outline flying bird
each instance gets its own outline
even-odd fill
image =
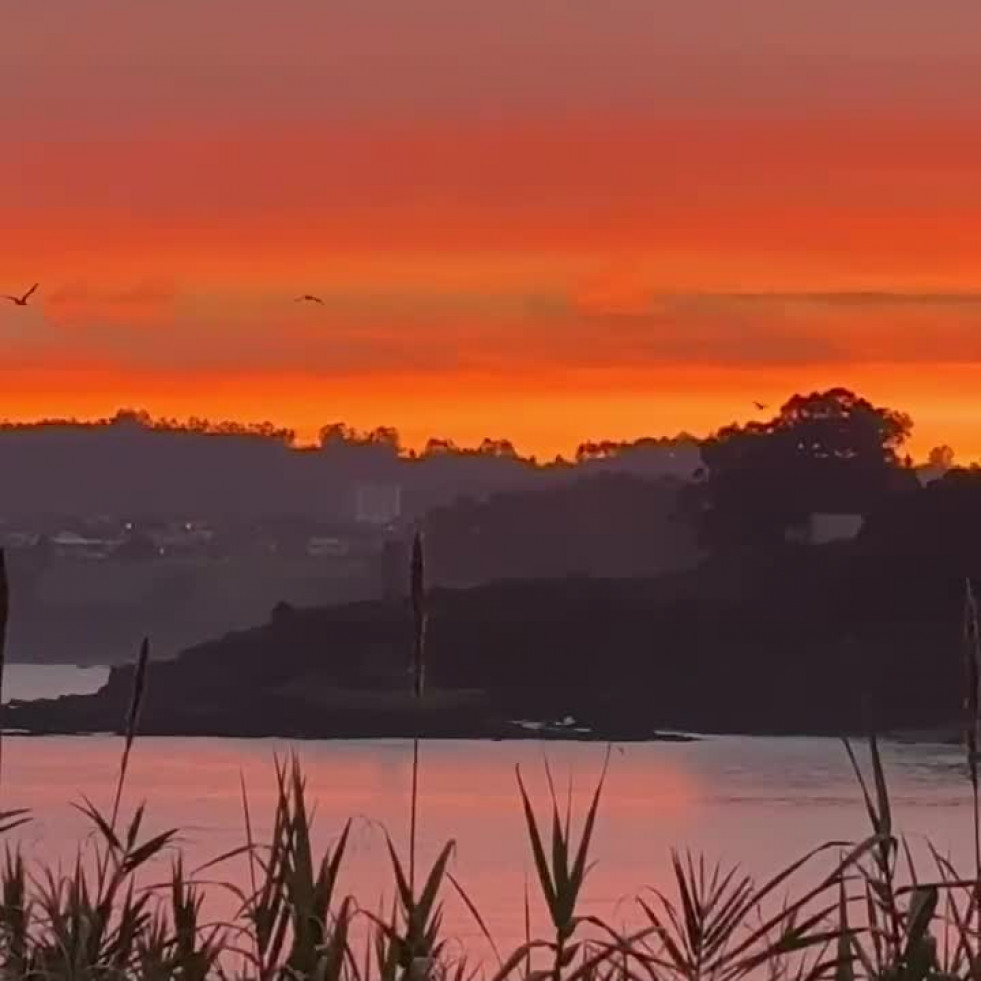
[[[758,411],[764,411],[768,409],[768,405],[764,403],[758,401],[754,401],[753,404]]]
[[[324,301],[319,297],[311,294],[305,294],[300,296],[296,297],[295,302],[307,302],[316,303],[322,305]]]
[[[28,305],[28,301],[38,288],[40,284],[36,283],[22,296],[4,295],[2,298],[13,302],[15,305],[25,307]]]

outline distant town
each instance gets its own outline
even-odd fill
[[[397,485],[358,484],[354,489],[352,512],[347,520],[321,521],[299,517],[249,521],[181,515],[123,516],[110,514],[42,516],[16,519],[0,518],[0,543],[9,551],[31,550],[57,558],[83,561],[189,559],[218,559],[249,555],[282,555],[342,559],[371,550],[384,535],[397,532],[402,521],[401,488]]]
[[[833,465],[795,462],[796,449],[781,449],[804,417],[819,425],[828,405],[842,419],[886,420],[900,436],[910,429],[904,416],[874,409],[844,390],[793,399],[772,422],[725,428],[706,441],[687,436],[582,443],[572,460],[539,461],[521,456],[507,440],[487,438],[474,449],[433,438],[420,453],[404,449],[391,427],[359,432],[342,424],[324,425],[317,446],[297,447],[292,432],[272,426],[151,419],[146,413],[126,411],[96,422],[53,420],[30,424],[0,423],[0,542],[6,551],[15,599],[8,649],[11,660],[128,661],[143,635],[153,636],[155,656],[171,657],[190,644],[265,622],[275,607],[320,607],[355,601],[396,600],[405,595],[409,541],[417,528],[426,532],[427,579],[432,586],[469,587],[506,579],[653,577],[693,569],[711,552],[761,555],[776,542],[817,545],[859,537],[869,512],[904,489],[927,483],[953,467],[953,451],[939,446],[920,468],[892,451],[857,470],[848,455]],[[733,449],[753,449],[743,466]],[[850,468],[825,483],[835,466]],[[850,440],[860,445],[862,422]]]
[[[405,588],[407,542],[416,528],[426,527],[433,583],[459,586],[520,574],[564,575],[585,572],[632,573],[631,530],[597,527],[570,547],[570,508],[643,524],[650,507],[666,524],[679,490],[700,465],[698,442],[691,437],[582,444],[574,460],[544,463],[520,456],[508,441],[489,438],[473,449],[435,438],[419,453],[402,449],[396,430],[384,427],[362,433],[342,424],[324,425],[316,447],[296,447],[292,433],[272,426],[152,419],[142,412],[124,411],[92,423],[55,419],[34,424],[0,424],[0,543],[5,548],[17,597],[8,654],[15,659],[119,660],[128,658],[142,633],[153,634],[158,655],[170,656],[190,642],[260,623],[277,602],[305,606],[402,596]],[[658,571],[692,561],[697,551],[678,525],[670,527],[643,571]],[[604,507],[585,477],[620,481],[602,492],[623,497],[620,507]],[[659,493],[645,492],[650,482],[662,482]],[[566,502],[557,511],[552,494]]]

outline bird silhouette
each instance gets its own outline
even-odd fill
[[[300,296],[296,297],[295,302],[307,302],[316,303],[322,305],[324,301],[319,297],[311,294],[305,294]]]
[[[764,403],[758,401],[754,401],[753,404],[757,410],[761,411],[765,411],[768,407],[768,405]]]
[[[2,298],[10,301],[18,306],[26,307],[28,305],[28,301],[38,288],[40,284],[36,283],[22,296],[4,295]]]

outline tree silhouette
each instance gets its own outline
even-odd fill
[[[460,452],[453,440],[437,438],[434,437],[427,440],[423,452],[423,457],[429,457],[456,454]]]
[[[882,496],[916,479],[898,456],[913,426],[907,414],[876,406],[845,388],[835,388],[822,392],[793,396],[770,421],[727,426],[705,441],[702,448],[704,472],[690,499],[706,544],[714,547],[753,546],[782,542],[789,527],[804,521],[813,512],[864,513]]]
[[[390,456],[399,456],[402,450],[400,434],[395,427],[380,426],[368,431],[361,431],[342,422],[336,422],[323,425],[319,431],[319,444],[322,449],[362,449],[369,448],[385,450]]]
[[[981,576],[981,470],[973,468],[951,468],[940,478],[911,494],[897,495],[886,500],[868,516],[860,538],[869,553],[881,557],[891,570],[897,561],[912,559],[921,573],[916,578],[917,588],[922,591],[928,588],[946,588],[949,596],[961,596],[965,577],[975,579]]]
[[[948,445],[942,444],[932,448],[928,455],[928,465],[931,469],[945,472],[953,469],[955,455],[953,449]]]

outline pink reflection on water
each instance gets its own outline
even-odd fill
[[[689,847],[742,865],[762,878],[822,840],[862,838],[867,832],[861,801],[839,745],[834,740],[761,740],[726,738],[693,743],[631,745],[613,753],[600,812],[584,911],[601,915],[616,925],[637,923],[634,897],[645,887],[665,888],[670,876],[670,849]],[[548,800],[543,761],[546,752],[561,797],[572,779],[573,813],[581,819],[602,766],[606,748],[592,744],[428,742],[421,749],[419,865],[425,869],[448,839],[457,842],[454,870],[481,911],[499,945],[507,949],[523,940],[523,890],[530,881],[535,929],[545,929],[544,910],[537,897],[515,778],[517,764],[544,819]],[[148,803],[147,832],[179,827],[187,867],[193,868],[245,842],[239,774],[246,780],[256,838],[267,840],[275,804],[274,755],[289,753],[289,745],[272,741],[147,738],[136,741],[124,803],[126,814],[143,799]],[[319,849],[332,843],[349,817],[354,821],[341,887],[370,909],[388,908],[393,896],[384,833],[404,852],[408,834],[411,746],[401,741],[295,743],[306,776]],[[35,818],[20,834],[29,858],[68,861],[90,828],[72,804],[84,795],[104,809],[111,803],[122,740],[111,737],[55,737],[39,739],[9,738],[4,755],[4,806],[30,806]],[[970,856],[969,793],[956,749],[893,746],[886,752],[897,815],[916,845],[925,833],[956,856]],[[447,894],[447,929],[463,942],[480,947],[478,929],[458,899]],[[241,857],[207,874],[245,886],[248,872]],[[217,891],[208,896],[212,915],[224,918],[235,912],[232,893]]]

